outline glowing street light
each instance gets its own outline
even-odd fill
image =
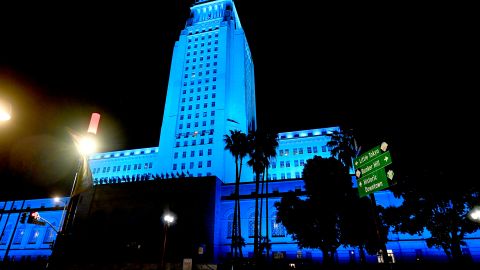
[[[95,139],[91,136],[87,135],[88,136],[81,137],[77,146],[77,149],[79,153],[83,156],[87,156],[95,152],[96,150],[96,143]]]
[[[11,119],[12,108],[11,104],[7,102],[0,99],[0,121],[7,121]]]
[[[100,114],[94,112],[91,117],[90,124],[86,135],[82,136],[73,131],[71,134],[79,155],[78,164],[74,178],[73,183],[68,200],[68,203],[64,202],[64,208],[62,214],[59,233],[52,249],[52,255],[49,257],[52,263],[56,262],[57,254],[61,254],[64,252],[64,248],[71,232],[69,229],[73,223],[74,215],[80,196],[78,192],[87,186],[89,186],[86,175],[91,175],[90,169],[88,167],[88,156],[94,152],[96,148],[96,144],[94,138],[96,134],[100,118]],[[58,202],[63,201],[57,197],[53,201]],[[47,268],[49,268],[50,261],[47,265]]]
[[[480,207],[478,206],[475,207],[471,210],[470,211],[468,214],[468,216],[471,220],[476,222],[480,222]]]
[[[67,231],[67,228],[71,222],[71,215],[73,204],[72,197],[78,193],[78,187],[79,175],[85,172],[80,171],[83,168],[87,168],[88,156],[96,151],[96,147],[95,134],[96,134],[100,118],[100,114],[96,113],[93,113],[90,122],[87,134],[82,136],[75,134],[73,134],[75,145],[79,154],[78,166],[75,175],[71,191],[66,213],[66,217],[63,221],[61,232]]]
[[[175,218],[174,216],[170,214],[165,214],[167,215],[164,215],[163,219],[166,224],[169,225],[174,222]]]

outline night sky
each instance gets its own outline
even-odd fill
[[[361,5],[309,3],[276,4],[272,1],[237,0],[236,6],[252,52],[255,66],[257,106],[257,120],[260,127],[282,132],[340,125],[355,130],[359,143],[366,150],[386,140],[390,144],[394,164],[400,175],[412,175],[425,169],[448,175],[448,181],[460,182],[472,177],[470,172],[474,161],[466,156],[478,149],[476,135],[473,91],[479,89],[474,66],[478,65],[478,48],[470,17],[450,6],[393,4]],[[8,99],[13,106],[13,120],[0,124],[0,195],[21,194],[44,196],[67,190],[75,158],[68,130],[86,131],[92,112],[99,112],[102,116],[98,133],[102,145],[99,151],[112,151],[157,146],[159,137],[173,46],[185,24],[192,1],[167,0],[160,4],[132,3],[94,4],[62,2],[0,8],[0,98]]]

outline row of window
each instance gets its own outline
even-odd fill
[[[190,134],[194,137],[196,137],[198,135],[202,136],[209,135],[213,135],[214,133],[214,129],[210,129],[209,131],[205,130],[199,131],[201,132],[195,131],[191,133],[190,132],[182,133],[177,133],[176,138],[177,139],[179,139],[183,137],[189,137],[190,135]],[[209,143],[213,143],[213,141],[209,141]],[[179,147],[179,146],[180,145],[176,146]],[[185,145],[186,146],[189,144]]]
[[[199,43],[194,43],[193,46],[193,48],[198,48]],[[204,47],[205,46],[205,42],[201,42],[200,45],[200,47]],[[208,41],[207,43],[207,47],[208,46],[212,45],[212,41]],[[216,44],[218,44],[218,39],[215,39],[213,43]],[[192,45],[188,45],[187,49],[191,49],[192,47]],[[205,40],[205,38],[203,35],[202,40]],[[211,38],[211,35],[208,37]]]
[[[191,77],[192,79],[196,77],[196,76],[200,77],[203,76],[203,72],[201,71],[197,72],[199,73],[194,72],[190,73],[192,74],[190,75],[187,73],[184,74],[184,78],[188,78]],[[205,75],[209,75],[210,74],[210,70],[206,70],[205,73]],[[217,74],[216,69],[213,69],[212,72],[213,74]],[[213,77],[212,80],[215,81],[216,81],[216,77]]]
[[[281,134],[283,135],[280,135],[280,139],[286,139],[289,137],[285,134]],[[321,133],[321,135],[328,135],[327,130],[322,130]],[[300,136],[300,134],[298,133],[294,134],[293,133],[293,138],[299,138]],[[308,131],[307,136],[310,137],[314,136],[314,133],[313,132],[309,132]]]
[[[199,150],[198,151],[198,156],[202,156],[204,155],[204,151],[205,150],[201,149]],[[196,151],[194,150],[193,149],[190,153],[190,157],[195,157]],[[187,156],[187,152],[185,151],[183,151],[181,156],[182,158],[186,158]],[[179,152],[175,152],[174,155],[174,159],[177,159],[179,156]],[[212,149],[207,149],[207,155],[212,155]]]
[[[93,173],[99,173],[102,169],[102,173],[110,173],[110,168],[114,169],[111,171],[116,172],[122,171],[121,170],[121,165],[117,165],[119,166],[108,167],[104,167],[100,168],[101,167],[95,168],[93,169]],[[131,164],[127,164],[123,166],[123,171],[129,171],[132,169],[132,165]],[[148,162],[150,163],[146,163],[143,165],[143,169],[146,169],[154,167],[152,162]],[[142,164],[138,163],[140,164],[133,164],[133,170],[138,170],[142,169]]]
[[[186,59],[185,63],[187,64],[191,62],[190,61],[193,63],[195,63],[197,62],[197,58],[195,57],[191,59]],[[212,56],[208,55],[206,56],[206,60],[210,60]],[[202,55],[200,58],[199,56],[199,61],[203,61],[205,59]],[[218,54],[214,54],[213,57],[215,59],[217,59],[218,58]],[[213,62],[213,66],[217,66],[218,63],[217,62]],[[205,67],[210,67],[210,63],[209,62],[205,64],[207,66]]]
[[[291,161],[280,161],[279,163],[279,167],[282,168],[287,167],[287,168],[291,167]],[[304,159],[300,159],[302,160],[293,160],[293,163],[294,167],[304,166],[305,162]],[[269,166],[270,168],[275,169],[277,168],[277,162],[271,162]]]
[[[281,223],[276,223],[276,219],[272,219],[270,229],[271,227],[271,237],[283,237],[287,236],[286,229]],[[248,237],[250,238],[254,238],[254,234],[255,224],[254,219],[250,218],[249,220],[248,233]],[[231,240],[232,234],[232,225],[233,223],[231,219],[228,221],[227,230],[227,238]]]
[[[215,107],[216,105],[215,101],[211,102],[211,107]],[[193,105],[188,105],[188,110],[192,110],[193,109]],[[203,108],[208,108],[208,103],[204,103],[203,106]],[[200,109],[200,104],[196,104],[195,109]],[[185,111],[185,106],[181,106],[181,111]]]
[[[199,51],[201,55],[202,54],[206,51],[204,50],[199,50],[201,51],[194,50],[193,52],[187,51],[186,56],[194,55],[198,55],[197,54]],[[218,51],[218,47],[214,47],[213,50],[213,51],[217,52],[215,51]],[[207,48],[207,53],[210,53],[211,52],[211,48]],[[218,44],[218,40],[217,43],[215,44]]]
[[[196,127],[199,127],[199,122],[195,122],[193,123],[194,125],[192,126]],[[192,127],[191,123],[186,123],[186,128],[190,128]],[[207,121],[202,121],[202,126],[206,127]],[[211,120],[210,121],[210,125],[214,125],[215,121],[213,119]],[[183,123],[179,124],[179,128],[177,129],[183,129],[183,124],[181,124]]]
[[[318,153],[318,149],[317,146],[312,146],[314,147],[307,147],[307,153],[311,154],[312,153]],[[302,148],[293,148],[293,155],[302,154],[304,154],[304,149]],[[281,149],[283,150],[279,150],[279,156],[288,156],[290,152],[290,150],[288,149]],[[327,151],[327,147],[326,146],[322,146],[321,149],[322,152],[326,152]]]
[[[207,35],[204,35],[200,36],[201,41],[202,40],[205,40],[206,36],[209,40],[210,39],[212,38],[212,34],[216,38],[218,38],[218,32],[216,33],[212,33]],[[193,41],[198,41],[199,39],[199,37],[195,37],[194,39],[192,38],[190,38],[187,40],[189,43]],[[215,29],[218,29],[219,27],[220,26],[216,26]],[[205,29],[200,30],[205,33]],[[211,26],[208,31],[210,31],[212,30]],[[199,31],[199,30],[196,30],[195,33],[198,33]],[[189,32],[189,35],[194,34],[191,32]]]
[[[208,91],[209,90],[209,86],[208,85],[204,87],[205,91]],[[184,89],[183,91],[182,89],[182,94],[186,94],[187,92],[188,91]],[[212,85],[212,90],[216,90],[216,85]],[[201,87],[197,87],[197,92],[201,92]],[[190,94],[191,94],[195,91],[194,90],[192,87],[190,90]]]
[[[175,170],[179,169],[183,170],[187,169],[186,167],[186,163],[182,163],[180,164],[180,168],[178,168],[178,164],[174,163],[172,169]],[[204,164],[204,162],[202,161],[198,161],[197,166],[197,168],[203,168]],[[195,164],[194,162],[190,162],[189,165],[189,169],[193,169],[195,168]],[[206,167],[211,167],[212,165],[211,159],[206,162]]]
[[[197,145],[197,140],[192,140],[191,142],[191,146],[193,146]],[[205,140],[204,139],[200,139],[199,144],[200,145],[201,145],[205,144]],[[208,138],[208,144],[213,144],[213,138]],[[184,147],[189,146],[188,142],[186,139],[183,144]],[[180,147],[180,142],[178,142],[177,140],[175,148],[176,147]]]
[[[299,179],[303,177],[303,173],[298,171],[293,174],[294,178],[292,178],[292,174],[291,172],[283,173],[280,174],[280,179],[284,180],[285,179]],[[269,174],[267,178],[269,179],[267,180],[278,180],[277,175],[278,174]]]
[[[209,112],[204,111],[202,114],[203,117],[207,117],[208,113]],[[199,118],[200,117],[200,113],[196,112],[194,116],[195,118]],[[192,114],[188,114],[187,117],[187,119],[192,119]],[[215,116],[215,111],[211,111],[210,116]],[[180,120],[184,120],[184,115],[180,115]]]
[[[185,71],[187,71],[191,68],[192,71],[196,69],[196,65],[194,64],[190,67],[187,64],[185,67]],[[198,69],[202,70],[203,68],[204,63],[203,65],[203,63],[199,63],[198,65]],[[217,70],[218,69],[214,68],[211,70],[213,74],[216,74],[217,72]],[[209,73],[210,69],[206,69],[203,71],[207,72],[208,70],[207,76],[210,72]],[[210,63],[206,63],[205,65],[206,67],[210,67]],[[214,55],[214,58],[216,58],[219,56],[215,57]],[[209,57],[208,59],[210,59]]]
[[[203,81],[204,83],[208,83],[210,82],[210,78],[204,78]],[[195,80],[193,78],[190,82],[190,85],[194,85],[195,84]],[[202,84],[202,79],[198,79],[197,82],[197,84]],[[216,77],[212,77],[212,81],[215,82],[217,81],[217,78]],[[188,83],[185,80],[184,85],[185,86],[187,86]],[[186,78],[189,76],[186,74],[185,78]]]
[[[20,225],[16,230],[12,243],[14,245],[18,245],[22,244],[23,238],[25,235],[27,230],[25,225]],[[42,228],[35,226],[30,232],[27,244],[36,244],[41,232]],[[43,243],[46,244],[52,243],[56,236],[55,231],[51,227],[47,227],[43,239]],[[0,246],[7,245],[8,240],[12,231],[11,226],[12,225],[8,225],[5,231],[0,240]],[[55,222],[53,222],[52,225],[55,226]]]
[[[193,72],[192,72],[190,76],[189,74],[187,73],[184,74],[184,78],[188,78],[189,76],[192,78],[195,78],[196,76],[200,76],[199,77],[204,75],[204,72],[205,72],[205,75],[210,75],[210,70],[204,70],[206,71]],[[212,69],[212,74],[217,74],[217,69]],[[188,66],[187,65],[186,70],[188,70]]]
[[[214,98],[216,98],[216,93],[212,93],[211,96],[212,100]],[[197,95],[196,98],[197,101],[201,100],[201,96],[199,95]],[[208,99],[209,97],[209,95],[208,94],[204,94],[204,99]],[[194,98],[192,97],[194,96],[190,96],[188,101],[191,102],[192,102]],[[182,98],[181,102],[184,103],[186,102],[186,98]]]

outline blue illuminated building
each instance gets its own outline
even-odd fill
[[[246,133],[256,127],[254,66],[247,40],[234,4],[231,0],[197,1],[191,8],[191,15],[174,46],[159,145],[147,148],[98,153],[89,157],[95,186],[100,187],[107,185],[125,185],[133,182],[154,181],[170,181],[183,178],[193,181],[207,177],[216,177],[222,184],[215,186],[217,197],[214,201],[214,223],[211,227],[212,240],[207,248],[213,251],[212,259],[215,263],[227,257],[230,252],[232,222],[234,202],[232,198],[235,178],[235,163],[230,153],[224,150],[223,136],[231,130],[239,130]],[[326,157],[330,155],[326,145],[328,138],[327,134],[339,129],[335,126],[279,133],[279,145],[276,158],[269,167],[269,235],[272,242],[272,252],[277,256],[293,259],[301,258],[321,261],[322,256],[320,250],[300,249],[282,225],[275,222],[276,209],[274,205],[284,193],[292,191],[303,197],[304,191],[302,172],[305,162],[316,155]],[[60,226],[65,199],[60,203],[56,203],[51,199],[23,200],[0,202],[0,259],[4,258],[7,251],[10,259],[46,259],[51,253],[50,246],[55,238],[55,231],[51,227],[20,223],[20,213],[35,210],[55,226]],[[387,248],[395,261],[411,261],[427,259],[438,261],[448,260],[442,249],[427,248],[425,240],[430,234],[426,231],[422,237],[390,233]],[[244,249],[244,255],[249,256],[253,253],[254,191],[253,175],[250,168],[244,167],[242,174],[241,197],[242,233],[247,245]],[[465,252],[471,254],[474,261],[480,261],[480,245],[477,240],[480,233],[467,236]],[[388,191],[380,191],[375,194],[378,204],[385,206],[397,206],[402,203]],[[359,259],[358,249],[339,247],[338,258],[340,262],[348,263]],[[377,261],[376,256],[369,256],[369,261]]]

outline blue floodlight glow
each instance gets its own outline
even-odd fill
[[[231,0],[204,1],[198,0],[191,8],[192,14],[174,47],[162,124],[158,146],[147,148],[95,154],[89,160],[95,185],[121,184],[129,182],[173,179],[183,174],[187,177],[215,176],[224,183],[216,187],[215,214],[210,234],[215,236],[212,245],[215,260],[228,257],[230,253],[233,212],[233,202],[228,198],[233,193],[235,178],[235,160],[229,152],[224,150],[224,136],[230,134],[230,130],[237,130],[246,133],[257,128],[254,71],[252,56],[234,4]],[[326,158],[331,156],[327,146],[328,136],[322,136],[339,130],[338,126],[331,127],[278,133],[279,142],[276,159],[272,160],[268,173],[269,187],[269,234],[272,245],[272,253],[285,255],[288,260],[304,256],[320,262],[322,254],[319,250],[307,248],[300,250],[296,242],[282,224],[276,224],[276,209],[273,205],[281,199],[283,193],[304,191],[303,168],[308,159],[318,156]],[[4,257],[7,240],[20,232],[26,236],[20,239],[20,244],[12,245],[9,255],[18,260],[24,256],[38,257],[51,256],[50,246],[57,236],[44,227],[27,242],[27,236],[32,234],[34,226],[16,223],[20,214],[18,209],[41,208],[40,215],[58,226],[63,212],[55,207],[51,198],[38,200],[14,201],[0,202],[0,230],[5,234],[0,240],[0,258]],[[427,248],[425,242],[426,232],[423,236],[400,234],[390,235],[387,247],[398,260],[415,261],[418,253],[428,254],[430,260],[447,260],[441,249]],[[246,199],[241,199],[242,235],[245,240],[244,256],[253,253],[253,240],[252,229],[255,201],[251,193],[255,188],[254,175],[244,162],[239,193]],[[467,246],[462,251],[470,254],[474,260],[480,261],[480,233],[476,232],[466,239]],[[389,191],[376,192],[377,203],[385,207],[400,205],[402,201]],[[359,249],[339,247],[337,255],[340,262],[349,262],[352,258],[359,260]],[[474,220],[480,220],[480,211],[474,210],[468,216]],[[165,216],[167,222],[174,222],[174,218]],[[266,219],[262,218],[262,228],[266,228]],[[368,260],[375,261],[377,256],[370,256]],[[352,173],[352,181],[356,184],[355,177]]]

